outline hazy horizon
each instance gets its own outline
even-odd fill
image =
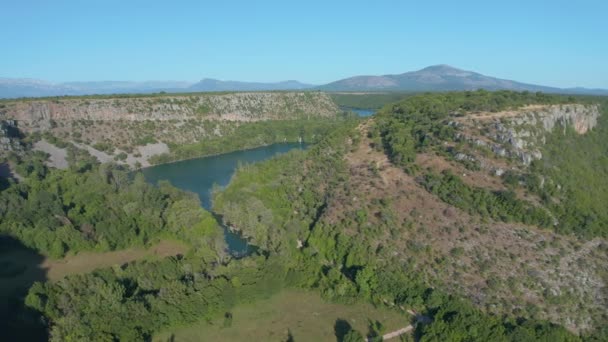
[[[159,4],[139,1],[127,2],[109,1],[102,3],[24,1],[4,5],[0,18],[0,36],[9,48],[3,51],[0,76],[8,78],[32,78],[56,83],[106,81],[182,81],[194,83],[204,78],[250,82],[277,82],[292,80],[318,85],[353,76],[395,74],[422,69],[430,65],[443,64],[495,77],[527,83],[564,88],[575,87],[608,88],[608,46],[600,43],[608,33],[608,28],[601,23],[608,4],[601,1],[543,1],[532,4],[521,1],[498,4],[474,1],[464,3],[438,2],[414,5],[396,1],[382,1],[372,4],[339,1],[330,3],[315,1],[298,4],[270,1],[259,3],[204,4],[188,1]]]

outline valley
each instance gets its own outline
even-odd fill
[[[77,98],[4,102],[3,159],[17,176],[5,180],[0,197],[0,232],[32,256],[32,271],[10,262],[17,255],[7,254],[5,281],[20,282],[21,293],[10,296],[11,309],[20,313],[5,325],[10,336],[23,336],[24,331],[37,332],[51,340],[193,340],[202,335],[221,340],[242,340],[246,337],[338,341],[348,338],[377,337],[410,326],[412,310],[426,318],[415,323],[402,338],[433,341],[469,335],[478,340],[600,340],[605,336],[608,248],[604,203],[608,117],[605,99],[525,93],[480,91],[403,95],[395,102],[385,95],[344,94],[338,99],[326,94],[252,93],[202,96],[232,96],[236,107],[217,107],[193,121],[191,108],[177,101],[175,110],[147,105],[157,97]],[[221,127],[221,134],[187,134],[188,123]],[[144,144],[134,139],[144,128],[152,138]],[[141,151],[161,144],[164,154],[156,155]],[[290,100],[297,109],[289,110],[276,104]],[[136,150],[148,159],[135,166]],[[116,100],[121,105],[111,111],[103,108]],[[348,103],[383,105],[348,107]],[[350,108],[366,109],[357,117]]]
[[[4,1],[0,7],[2,46],[0,69],[0,341],[14,342],[398,342],[608,342],[608,49],[607,1],[462,2],[350,1],[82,1],[56,1]]]

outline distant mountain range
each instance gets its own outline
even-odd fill
[[[529,84],[487,76],[475,72],[458,69],[447,65],[436,65],[419,70],[396,75],[364,76],[355,76],[318,86],[299,82],[294,80],[272,83],[229,81],[206,78],[194,84],[188,82],[172,81],[153,81],[139,82],[117,81],[53,83],[32,79],[22,79],[0,78],[0,98],[35,97],[72,95],[133,93],[154,93],[163,91],[171,93],[180,92],[254,91],[302,90],[307,89],[329,91],[401,91],[406,92],[439,91],[456,91],[481,89],[492,90],[540,91],[551,93],[585,94],[594,95],[608,95],[608,89],[568,88],[560,88]]]
[[[336,81],[319,87],[319,89],[329,91],[403,91],[407,92],[436,91],[457,91],[482,89],[491,90],[537,91],[552,93],[588,94],[603,95],[608,95],[608,90],[602,89],[572,88],[560,88],[529,84],[487,76],[475,72],[458,69],[447,65],[435,65],[420,70],[394,75],[368,76],[356,76]]]
[[[245,82],[233,81],[223,81],[215,79],[210,79],[206,78],[195,84],[191,85],[188,89],[191,91],[259,91],[267,90],[265,91],[284,90],[299,90],[312,88],[316,85],[306,84],[293,80],[274,83]]]
[[[309,89],[316,86],[292,80],[274,83],[227,81],[206,78],[196,83],[173,81],[152,81],[140,82],[118,81],[80,82],[54,83],[33,79],[22,79],[0,78],[0,98],[37,97],[73,95],[112,94],[156,93],[162,91],[170,93],[187,92],[209,92],[232,91],[261,91],[298,90]]]

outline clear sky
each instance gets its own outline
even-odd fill
[[[498,77],[539,84],[562,87],[579,86],[608,88],[608,0],[448,1],[329,0],[283,1],[250,0],[246,1],[184,1],[92,0],[64,1],[0,0],[0,77],[25,77],[43,79],[55,82],[102,80],[180,80],[195,81],[205,77],[247,81],[276,81],[290,79],[319,84],[354,75],[400,73],[435,64],[446,64]]]

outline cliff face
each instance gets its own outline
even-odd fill
[[[0,156],[4,152],[9,152],[13,151],[15,152],[19,152],[23,150],[23,146],[19,138],[20,133],[18,129],[14,120],[8,120],[4,121],[0,121]]]
[[[207,120],[250,121],[277,119],[291,119],[313,117],[330,117],[335,115],[339,110],[327,95],[320,93],[305,93],[244,93],[171,96],[155,96],[103,98],[99,99],[89,98],[50,99],[6,102],[0,110],[2,117],[19,121],[21,127],[26,130],[42,130],[51,129],[54,123],[81,120],[104,121],[138,121],[153,120],[157,121],[201,119]]]
[[[490,149],[499,157],[507,157],[518,160],[528,166],[533,160],[542,159],[540,148],[545,143],[547,135],[559,128],[565,131],[570,127],[579,134],[584,134],[595,127],[600,114],[598,105],[565,104],[567,105],[535,106],[530,106],[517,111],[510,111],[506,112],[475,114],[459,119],[455,124],[461,131],[457,138],[471,142],[478,146],[484,146]]]
[[[86,150],[101,161],[110,161],[123,152],[128,156],[121,161],[135,166],[137,162],[144,166],[149,165],[148,159],[159,154],[171,153],[174,146],[202,143],[213,138],[230,136],[244,122],[305,119],[335,118],[340,111],[333,101],[325,93],[301,92],[252,92],[250,93],[200,94],[153,96],[82,97],[7,101],[0,102],[0,120],[9,120],[18,124],[20,130],[27,134],[34,132],[46,133]]]

